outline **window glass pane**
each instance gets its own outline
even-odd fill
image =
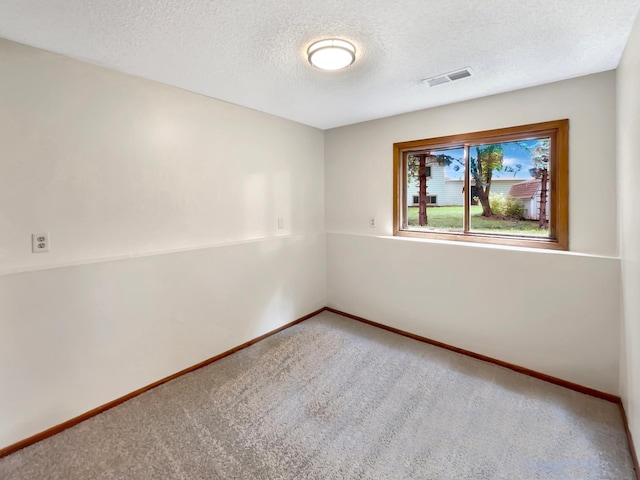
[[[470,159],[470,179],[471,189],[470,228],[472,232],[549,237],[550,185],[550,139],[545,137],[537,139],[471,146],[469,151]]]
[[[407,153],[407,196],[408,202],[406,216],[408,228],[412,230],[425,231],[464,231],[464,148],[458,148],[436,150],[423,150]]]

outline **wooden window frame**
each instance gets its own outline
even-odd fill
[[[568,146],[569,120],[559,120],[477,132],[404,142],[394,143],[393,188],[393,235],[398,236],[494,244],[545,249],[569,250],[569,157]],[[510,142],[538,137],[549,137],[551,154],[550,175],[551,180],[550,190],[551,198],[549,210],[550,221],[549,228],[549,237],[538,238],[531,236],[508,235],[473,232],[469,231],[470,183],[469,167],[465,167],[464,189],[465,193],[464,210],[464,232],[444,232],[412,230],[403,226],[406,209],[407,194],[406,187],[406,153],[416,150],[432,149],[468,148],[469,144]],[[465,157],[465,166],[470,160]]]

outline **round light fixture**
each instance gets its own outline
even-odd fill
[[[314,43],[307,49],[308,59],[311,65],[323,70],[337,70],[345,68],[351,65],[355,60],[355,54],[356,50],[354,45],[344,40],[336,39],[326,39]]]

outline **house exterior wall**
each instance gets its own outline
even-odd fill
[[[536,201],[534,197],[529,199],[521,199],[525,209],[525,219],[536,220],[538,219],[539,206],[539,202]]]
[[[464,203],[464,196],[463,192],[464,182],[461,180],[449,180],[445,182],[445,185],[442,205],[451,206],[462,206]]]
[[[464,203],[464,198],[462,191],[464,184],[463,180],[445,180],[443,201],[438,204],[444,206],[462,206]],[[513,185],[522,181],[521,179],[505,180],[500,179],[492,181],[491,192],[494,193],[507,195],[512,185]]]
[[[503,194],[507,196],[511,188],[511,186],[522,181],[521,179],[508,179],[502,180],[493,180],[491,187],[491,192],[497,194]]]
[[[541,189],[539,186],[531,199],[522,199],[523,204],[525,208],[525,218],[532,220],[539,220]],[[551,205],[547,204],[546,217],[548,221],[550,218],[550,206]],[[547,188],[550,193],[550,183]]]
[[[445,195],[445,170],[444,166],[433,164],[431,166],[431,177],[427,179],[427,195],[437,195],[437,206],[446,205],[442,200]],[[407,206],[414,206],[418,204],[413,202],[413,196],[419,195],[419,188],[417,180],[407,187]]]

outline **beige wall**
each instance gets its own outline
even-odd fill
[[[638,180],[640,176],[640,151],[638,147],[640,140],[640,17],[638,17],[624,53],[617,75],[618,111],[618,145],[620,228],[620,249],[622,264],[622,315],[623,319],[622,334],[621,383],[623,402],[627,412],[629,424],[636,447],[640,447],[640,216],[638,206]]]
[[[260,335],[326,305],[323,164],[324,133],[316,129],[0,39],[0,321],[0,448],[68,419]],[[30,234],[51,232],[51,253],[31,254]],[[284,220],[284,229],[277,229],[279,216]]]
[[[330,306],[408,331],[611,393],[618,394],[619,338],[619,273],[616,196],[615,127],[615,72],[609,72],[326,131],[325,158],[328,300]],[[570,252],[562,253],[389,237],[392,232],[392,144],[398,142],[565,118],[570,119]],[[377,216],[377,229],[368,227],[368,217]],[[594,201],[594,185],[597,190],[600,201]],[[353,179],[357,179],[359,188],[353,189]]]
[[[10,42],[0,40],[0,123],[2,158],[0,182],[0,246],[0,273],[183,249],[288,234],[323,234],[323,131],[219,101]],[[29,238],[33,231],[51,231],[52,252],[33,256]],[[277,217],[283,217],[285,230],[277,230]]]

